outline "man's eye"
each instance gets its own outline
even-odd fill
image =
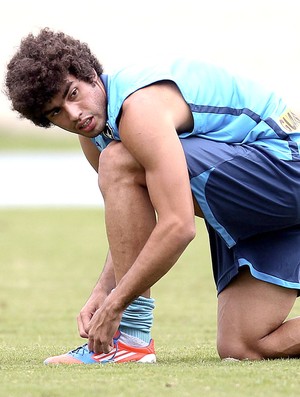
[[[53,117],[57,116],[60,112],[60,108],[55,108],[51,113],[51,117]]]
[[[78,93],[78,89],[76,88],[75,88],[71,91],[70,96],[72,98],[76,97],[77,93]]]

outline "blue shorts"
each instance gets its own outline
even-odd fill
[[[263,148],[253,145],[237,145],[218,142],[196,137],[180,139],[186,156],[190,178],[192,191],[203,212],[209,233],[214,275],[218,293],[222,291],[237,274],[239,267],[247,265],[255,278],[281,286],[300,290],[300,161],[283,161],[271,155]]]

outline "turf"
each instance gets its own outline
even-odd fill
[[[0,152],[9,150],[10,151],[21,151],[25,150],[36,151],[44,150],[51,151],[70,151],[79,150],[79,142],[77,137],[73,134],[68,133],[55,127],[47,129],[38,128],[36,127],[17,129],[15,128],[11,129],[8,127],[0,124]]]
[[[123,365],[51,367],[42,365],[46,356],[61,353],[82,343],[76,332],[76,315],[86,299],[98,276],[106,255],[107,245],[103,223],[103,213],[101,209],[13,209],[0,211],[0,396],[15,397],[116,396],[120,397],[151,396],[206,396],[211,397],[234,396],[299,396],[299,360],[278,360],[258,362],[225,362],[219,360],[215,347],[216,325],[216,296],[210,268],[210,260],[206,236],[202,221],[197,222],[198,235],[173,269],[153,288],[153,295],[156,299],[155,320],[153,334],[156,344],[158,363],[154,365],[127,364]]]

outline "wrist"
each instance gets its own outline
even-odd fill
[[[103,295],[108,296],[114,288],[116,286],[112,286],[107,283],[102,282],[98,282],[95,286],[92,292],[92,294]]]
[[[105,301],[106,301],[107,307],[112,311],[116,313],[119,313],[124,311],[128,306],[131,302],[132,300],[129,299],[127,295],[122,295],[120,292],[120,288],[116,287],[111,292],[107,297]]]

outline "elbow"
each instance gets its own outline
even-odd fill
[[[185,233],[184,236],[187,242],[187,244],[189,243],[195,238],[196,234],[196,229],[195,224],[193,221],[192,224],[187,226],[185,229]]]
[[[179,245],[186,246],[195,238],[196,234],[196,229],[194,221],[189,221],[185,222],[177,222],[177,223],[173,230]]]

